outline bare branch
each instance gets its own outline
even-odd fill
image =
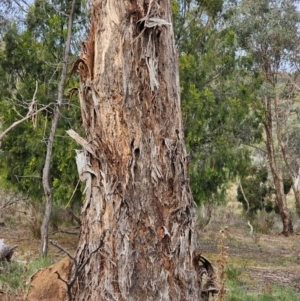
[[[76,185],[70,198],[66,206],[64,207],[67,208],[68,208],[70,204],[71,200],[72,200],[75,193],[80,182],[80,179],[79,179]],[[74,217],[77,222],[79,221],[75,218],[73,211],[71,209],[69,209],[73,212],[71,213],[73,217]],[[81,224],[80,222],[79,224]]]
[[[278,72],[277,74],[283,77],[285,77],[289,80],[290,84],[292,84],[294,88],[298,91],[300,91],[300,85],[299,87],[293,78],[292,80],[292,77],[286,72]]]
[[[53,272],[56,274],[57,274],[59,280],[63,281],[66,285],[68,285],[68,281],[67,281],[61,277],[61,276],[58,271]]]
[[[52,197],[51,177],[50,175],[51,169],[51,165],[54,141],[59,119],[61,112],[61,107],[63,103],[64,90],[67,76],[67,72],[69,57],[72,33],[73,23],[75,12],[76,4],[76,0],[73,0],[69,16],[67,34],[67,38],[64,51],[64,55],[62,63],[62,68],[60,80],[58,87],[57,99],[53,116],[50,133],[47,142],[47,147],[43,172],[42,180],[45,197],[46,201],[45,208],[45,213],[41,228],[41,237],[46,237],[46,244],[44,249],[42,240],[41,242],[41,255],[46,257],[48,246],[48,239],[49,225],[53,202]]]
[[[111,230],[107,229],[105,230],[104,230],[100,238],[100,241],[98,246],[95,250],[91,252],[87,258],[81,265],[78,270],[78,275],[85,266],[88,262],[92,255],[98,251],[102,246],[104,242],[105,236],[106,238],[106,233]],[[74,280],[75,282],[75,279]]]
[[[268,152],[259,147],[257,147],[257,146],[245,143],[241,143],[244,145],[249,147],[254,148],[261,152],[265,154],[268,154]]]
[[[52,240],[49,240],[50,243],[57,248],[63,252],[71,259],[75,262],[76,262],[75,256],[74,258],[66,249],[61,246],[56,242]]]
[[[0,137],[0,141],[2,141],[2,140],[7,133],[9,132],[18,125],[23,122],[32,117],[40,112],[45,110],[53,104],[51,103],[46,106],[29,115],[28,115],[21,119],[15,122],[10,126],[3,132],[1,133]]]
[[[61,234],[62,233],[73,235],[79,235],[79,232],[75,232],[64,230],[60,230]]]

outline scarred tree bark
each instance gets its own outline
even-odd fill
[[[86,135],[85,140],[73,132],[69,132],[72,137],[83,146],[83,151],[77,151],[77,164],[80,177],[86,186],[81,220],[82,224],[80,239],[76,255],[79,266],[84,263],[84,268],[79,270],[76,284],[74,288],[75,300],[122,300],[126,301],[161,300],[202,300],[199,258],[195,228],[195,209],[189,185],[189,178],[187,166],[188,158],[184,144],[181,116],[177,59],[171,22],[171,9],[169,1],[121,1],[115,0],[107,1],[93,0],[91,31],[89,40],[83,43],[81,57],[76,64],[80,78],[79,94],[81,103],[82,120]],[[91,253],[99,247],[99,243],[104,244],[97,252]],[[106,238],[103,243],[103,232]]]

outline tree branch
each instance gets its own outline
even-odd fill
[[[249,147],[254,148],[265,154],[268,154],[268,152],[259,147],[249,144],[245,143],[240,143],[242,144]]]
[[[240,189],[244,199],[247,205],[247,209],[246,214],[248,214],[250,209],[249,202],[245,195],[241,182],[240,180],[239,185]]]
[[[10,131],[15,127],[21,123],[34,116],[38,113],[48,108],[52,103],[51,103],[46,106],[40,109],[33,113],[28,115],[21,119],[15,122],[10,126],[2,133],[1,133],[0,137],[0,141],[2,141],[2,140],[6,134]]]

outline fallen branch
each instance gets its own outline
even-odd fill
[[[9,206],[17,202],[17,200],[11,201],[13,200],[8,200],[1,208],[0,206],[0,210],[4,209]]]

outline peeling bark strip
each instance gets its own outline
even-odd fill
[[[100,250],[91,256],[88,262],[79,274],[74,288],[75,300],[121,300],[125,301],[162,300],[194,301],[202,299],[199,260],[194,257],[197,242],[195,230],[195,209],[189,186],[187,163],[188,159],[184,144],[181,117],[177,60],[171,23],[171,9],[169,1],[140,0],[130,1],[112,0],[108,1],[94,0],[93,5],[91,31],[89,40],[83,43],[81,58],[76,62],[80,79],[80,97],[83,125],[86,135],[85,139],[76,138],[84,147],[84,151],[76,154],[82,180],[87,184],[81,219],[82,223],[80,240],[76,256],[79,264],[83,263],[92,251],[98,246],[100,237],[104,231],[108,230],[105,241]]]

